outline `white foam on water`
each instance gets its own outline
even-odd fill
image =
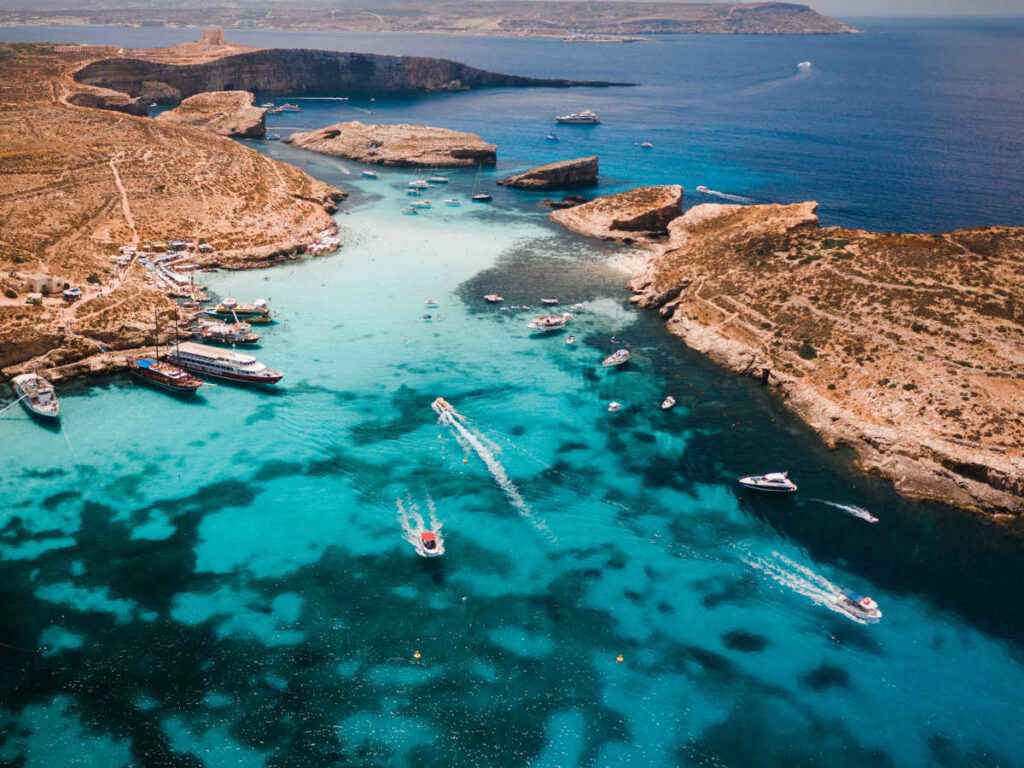
[[[837,601],[842,595],[841,589],[823,576],[774,550],[769,558],[748,554],[741,557],[746,564],[766,575],[782,586],[811,599],[815,603],[858,623],[865,624],[870,623],[863,618],[852,614],[840,606]]]
[[[748,204],[755,203],[756,201],[750,198],[723,192],[717,191],[701,185],[696,187],[696,191],[708,196],[716,197],[734,202]]]
[[[874,516],[866,509],[857,505],[847,504],[843,504],[822,499],[814,499],[812,500],[843,511],[857,518],[864,520],[869,523],[876,523],[880,520]]]
[[[506,495],[514,508],[553,544],[557,543],[557,539],[545,523],[535,517],[529,506],[509,477],[504,467],[497,459],[488,444],[492,442],[466,425],[465,417],[450,407],[440,414],[439,423],[450,426],[457,440],[467,451],[472,450],[482,459],[496,482]]]

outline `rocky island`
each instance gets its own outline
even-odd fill
[[[555,210],[549,215],[550,219],[575,232],[589,236],[626,243],[642,242],[665,235],[669,223],[681,215],[684,192],[683,187],[676,185],[637,188],[613,195],[601,197],[589,202],[560,210]]]
[[[253,106],[254,98],[252,93],[244,91],[218,91],[194,95],[184,100],[176,107],[157,116],[157,120],[174,122],[201,128],[221,136],[233,136],[249,138],[262,138],[266,132],[266,109]]]
[[[239,4],[210,4],[183,7],[136,2],[98,5],[88,0],[62,0],[59,11],[44,7],[0,12],[0,24],[111,24],[122,25],[157,24],[251,28],[341,30],[384,32],[414,32],[503,36],[568,37],[572,42],[629,40],[632,35],[675,34],[845,34],[857,31],[851,26],[819,14],[806,5],[784,2],[710,3],[660,2],[556,2],[549,0],[414,0],[394,3],[366,2],[345,6],[328,6],[306,0],[285,4],[256,0]]]
[[[738,373],[758,377],[831,445],[853,447],[862,468],[889,477],[903,494],[937,499],[996,515],[1024,514],[1024,330],[1022,279],[1024,272],[1024,228],[984,228],[940,234],[887,234],[820,226],[814,202],[791,205],[699,205],[667,222],[663,242],[647,241],[646,256],[624,260],[630,273],[634,304],[658,310],[671,331],[692,347]],[[616,234],[616,215],[631,219],[645,210],[634,195],[627,193],[551,214],[551,219],[598,238]]]
[[[498,181],[499,185],[517,189],[542,191],[572,187],[595,185],[598,179],[599,163],[597,155],[583,158],[561,161],[540,166],[525,172],[507,177]]]
[[[399,125],[369,125],[356,121],[335,124],[316,131],[293,133],[284,141],[295,146],[330,155],[353,159],[364,163],[394,166],[425,167],[471,167],[477,165],[493,165],[496,161],[496,145],[487,143],[475,134],[427,126]]]

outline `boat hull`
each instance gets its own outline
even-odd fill
[[[34,406],[27,400],[23,399],[21,402],[25,408],[32,416],[49,421],[55,420],[59,418],[59,407],[55,410],[46,410],[40,409]]]
[[[218,370],[199,364],[175,359],[174,363],[190,372],[234,382],[253,384],[275,384],[283,378],[283,374],[277,373],[270,376],[251,376]]]
[[[131,368],[129,372],[132,377],[140,381],[160,389],[174,394],[185,395],[194,395],[202,384],[191,385],[182,387],[173,385],[155,378],[150,378]]]
[[[741,479],[738,481],[740,485],[746,488],[760,492],[782,494],[794,493],[798,489],[794,486],[788,487],[776,487],[760,485],[752,482]]]

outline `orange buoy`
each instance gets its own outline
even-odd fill
[[[616,659],[617,663],[623,663],[624,659],[623,655],[619,654]]]

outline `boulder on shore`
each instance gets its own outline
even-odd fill
[[[597,182],[599,166],[597,155],[583,158],[561,161],[544,165],[519,174],[513,175],[498,181],[498,185],[525,190],[545,190],[592,185]]]
[[[216,91],[194,95],[184,100],[176,107],[158,115],[157,120],[169,121],[201,128],[222,136],[235,136],[251,138],[262,138],[265,134],[266,109],[255,107],[253,94],[247,91]]]
[[[618,194],[600,197],[590,202],[562,210],[553,211],[549,216],[551,220],[573,231],[589,236],[631,242],[639,238],[665,235],[670,222],[681,215],[684,190],[680,185],[666,185],[632,189]]]
[[[484,142],[478,135],[429,126],[400,125],[369,125],[356,121],[335,124],[316,131],[291,134],[285,141],[295,146],[330,155],[343,157],[371,164],[420,167],[458,167],[484,164],[493,165],[496,161],[496,145]]]

